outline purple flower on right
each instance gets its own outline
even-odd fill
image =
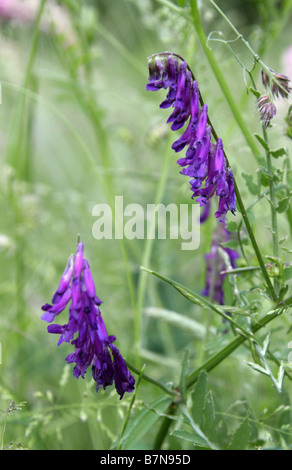
[[[88,261],[84,257],[83,252],[84,248],[83,243],[79,242],[77,248],[76,255],[71,255],[60,281],[58,287],[53,296],[51,304],[47,303],[41,307],[44,312],[41,318],[50,324],[47,329],[49,333],[60,335],[58,345],[67,342],[74,346],[74,351],[65,358],[68,364],[75,363],[73,374],[75,378],[83,377],[90,366],[95,383],[97,392],[101,386],[105,389],[114,382],[117,392],[122,400],[125,392],[130,393],[134,390],[135,380],[128,370],[126,363],[119,350],[114,344],[116,337],[108,334],[99,308],[102,302],[96,294],[94,282]],[[68,324],[52,324],[56,316],[63,312],[69,304],[69,313]]]
[[[200,96],[198,84],[188,67],[187,63],[181,58],[171,53],[161,53],[150,57],[148,62],[149,70],[149,82],[146,86],[147,91],[155,91],[162,89],[169,89],[166,98],[160,105],[161,108],[174,108],[166,123],[171,123],[171,129],[175,131],[180,129],[188,122],[187,127],[179,138],[172,145],[174,152],[180,152],[187,146],[185,157],[179,159],[177,163],[182,169],[180,173],[191,178],[190,183],[192,193],[192,198],[196,197],[201,206],[206,206],[213,196],[219,196],[219,202],[215,217],[223,221],[227,212],[235,213],[236,207],[236,201],[232,169],[228,165],[224,153],[222,141],[219,137],[215,145],[211,140],[211,127],[208,123],[208,107],[205,103],[200,107]]]
[[[214,230],[212,242],[211,251],[205,255],[206,265],[206,281],[205,286],[202,292],[202,295],[209,297],[211,301],[216,302],[221,305],[225,305],[224,292],[224,282],[226,275],[223,273],[227,268],[225,261],[220,251],[220,248],[225,253],[230,265],[233,269],[236,268],[236,261],[239,257],[239,253],[235,250],[224,246],[222,244],[230,240],[230,233],[227,229],[225,223],[218,225]]]

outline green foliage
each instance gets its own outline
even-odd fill
[[[285,102],[264,134],[256,110],[256,101],[264,91],[260,75],[263,64],[280,71],[280,57],[285,50],[291,25],[291,2],[246,2],[220,2],[225,18],[211,1],[161,0],[63,1],[57,5],[49,0],[41,1],[28,22],[1,20],[0,58],[2,102],[0,109],[0,308],[0,430],[1,450],[144,449],[218,450],[291,449],[291,305],[292,254],[291,165],[291,106]],[[228,159],[237,180],[246,211],[238,204],[238,213],[225,221],[233,239],[221,245],[219,252],[226,265],[224,284],[225,305],[219,305],[201,294],[206,278],[205,254],[210,252],[212,236],[216,222],[212,215],[201,227],[199,250],[182,251],[180,240],[94,239],[92,235],[92,206],[102,202],[114,207],[114,197],[122,194],[126,203],[192,204],[187,181],[179,174],[164,111],[158,108],[157,94],[146,92],[147,56],[166,49],[182,55],[191,64],[218,135],[222,136]],[[57,345],[56,336],[47,334],[46,325],[40,320],[42,304],[50,300],[70,254],[75,251],[77,235],[81,235],[96,283],[107,328],[114,336],[136,379],[136,391],[120,400],[113,389],[97,390],[90,378],[76,380],[64,359],[71,351],[69,344]],[[258,243],[266,272],[276,296],[273,300],[244,220],[246,216]],[[222,248],[236,249],[240,254],[235,270],[229,265]],[[201,48],[204,31],[195,28],[193,13],[198,2],[206,34]],[[238,35],[226,19],[235,18],[245,37]],[[250,43],[261,57],[254,57]],[[59,321],[65,323],[63,311]]]

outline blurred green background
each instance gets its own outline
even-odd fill
[[[2,92],[0,112],[0,338],[3,362],[0,366],[0,409],[5,410],[10,399],[27,402],[22,411],[8,417],[3,443],[18,442],[30,449],[109,449],[120,430],[131,397],[125,397],[121,403],[114,389],[96,392],[89,375],[84,381],[74,379],[71,368],[65,365],[65,357],[72,350],[67,343],[57,348],[57,337],[47,334],[45,323],[40,320],[42,304],[50,301],[71,252],[75,251],[78,233],[85,245],[85,256],[89,260],[96,284],[97,293],[103,301],[102,312],[109,334],[117,335],[117,345],[125,357],[138,367],[146,363],[145,372],[165,383],[178,381],[183,350],[189,345],[192,370],[209,354],[225,342],[221,318],[206,317],[206,311],[189,303],[171,288],[140,271],[141,264],[162,273],[198,292],[203,289],[205,272],[204,254],[209,251],[214,221],[210,219],[201,229],[200,249],[190,252],[181,250],[179,240],[100,240],[92,237],[92,209],[95,204],[113,201],[114,196],[123,195],[125,204],[176,203],[191,203],[188,179],[179,174],[176,157],[169,147],[174,139],[165,123],[168,113],[158,108],[164,92],[150,93],[145,90],[148,75],[147,56],[165,50],[181,54],[189,63],[196,77],[217,133],[221,136],[247,206],[253,201],[241,173],[256,175],[257,166],[212,74],[190,21],[176,12],[176,6],[185,3],[145,0],[47,1],[37,29],[36,23],[40,2],[22,2],[27,13],[1,19],[0,63]],[[246,397],[258,420],[272,414],[265,431],[269,439],[279,441],[279,433],[273,430],[290,421],[290,413],[283,406],[289,403],[290,383],[280,396],[268,380],[246,367],[244,360],[250,360],[248,350],[242,348],[228,359],[211,374],[209,380],[230,428],[234,427]],[[281,73],[292,69],[292,53],[284,59],[284,52],[292,45],[290,12],[283,14],[283,2],[223,0],[220,6],[270,67]],[[209,41],[251,132],[261,132],[254,97],[246,91],[244,74],[228,48],[221,43]],[[213,329],[208,338],[196,335],[146,314],[149,307],[161,308],[180,313],[206,326],[210,320]],[[255,231],[260,245],[266,254],[272,254],[268,203],[264,200],[254,208]],[[203,1],[202,18],[207,36],[212,31],[223,31],[226,39],[233,37],[223,20],[208,2]],[[279,104],[279,111],[270,134],[271,147],[292,147],[285,133],[286,106]],[[287,321],[275,322],[272,347],[287,359],[289,338]],[[134,412],[161,395],[160,390],[143,380],[136,400]],[[289,218],[282,214],[279,225],[281,237],[288,236],[284,246],[291,250]],[[237,42],[233,47],[247,68],[252,66],[252,58]],[[137,447],[151,447],[151,431]],[[177,449],[186,444],[173,438],[169,445]],[[252,250],[247,245],[247,254],[253,263]],[[260,88],[260,76],[257,70],[255,77]]]

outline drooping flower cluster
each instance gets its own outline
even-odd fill
[[[273,97],[281,97],[285,99],[289,98],[289,96],[292,90],[291,85],[289,78],[285,75],[277,73],[273,70],[269,68],[270,74],[266,73],[263,69],[261,72],[262,82],[266,89],[270,89],[271,93],[272,93]]]
[[[224,253],[228,260],[228,262],[233,269],[236,268],[236,260],[240,257],[237,251],[223,245],[222,244],[230,240],[230,233],[227,229],[225,223],[218,225],[214,230],[212,242],[211,251],[205,255],[206,265],[206,283],[201,295],[203,295],[210,298],[213,302],[216,302],[221,305],[225,305],[224,292],[224,282],[226,275],[224,271],[228,269],[223,254]]]
[[[263,70],[261,72],[262,82],[268,93],[260,96],[257,101],[257,107],[260,115],[260,119],[263,125],[267,128],[272,120],[275,116],[277,112],[277,108],[274,102],[275,99],[278,98],[288,99],[290,95],[292,90],[290,81],[288,77],[284,75],[276,73],[271,69],[269,69],[269,73]]]
[[[87,369],[91,366],[93,379],[95,379],[97,392],[101,385],[104,389],[114,383],[121,400],[125,392],[133,392],[135,381],[128,369],[125,362],[118,349],[113,343],[117,337],[108,335],[100,310],[101,300],[97,297],[93,279],[88,262],[83,255],[83,243],[79,241],[75,257],[71,254],[58,287],[52,298],[52,304],[45,304],[42,308],[44,312],[41,318],[50,323],[69,305],[69,319],[67,325],[52,324],[48,326],[48,332],[60,335],[58,345],[64,342],[70,343],[76,347],[74,351],[66,357],[66,363],[75,363],[73,374],[77,379],[80,375],[83,379]]]
[[[200,106],[200,94],[198,84],[194,78],[185,61],[172,53],[162,53],[151,57],[148,62],[149,70],[149,82],[146,86],[146,90],[155,91],[161,89],[169,89],[165,100],[160,104],[161,108],[174,108],[166,123],[171,123],[171,129],[175,131],[180,129],[188,122],[187,126],[180,138],[173,143],[172,147],[176,152],[180,152],[187,146],[186,155],[177,162],[182,168],[180,173],[191,178],[190,183],[193,194],[192,198],[196,197],[201,206],[205,206],[210,199],[215,195],[219,197],[219,205],[214,217],[220,217],[222,221],[228,210],[235,214],[236,202],[232,169],[228,166],[224,153],[222,139],[218,139],[216,145],[211,142],[211,127],[208,123],[208,106],[204,104]]]
[[[277,111],[277,109],[273,101],[272,101],[270,96],[265,94],[266,95],[261,95],[257,102],[257,105],[260,116],[261,123],[267,128],[269,125],[271,121],[275,116]]]

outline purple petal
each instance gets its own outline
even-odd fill
[[[131,393],[134,389],[135,381],[134,377],[131,375],[128,369],[124,360],[116,346],[112,345],[111,348],[113,355],[114,359],[113,363],[114,367],[114,375],[115,385],[117,392],[120,396],[120,399],[122,399],[125,392]]]

